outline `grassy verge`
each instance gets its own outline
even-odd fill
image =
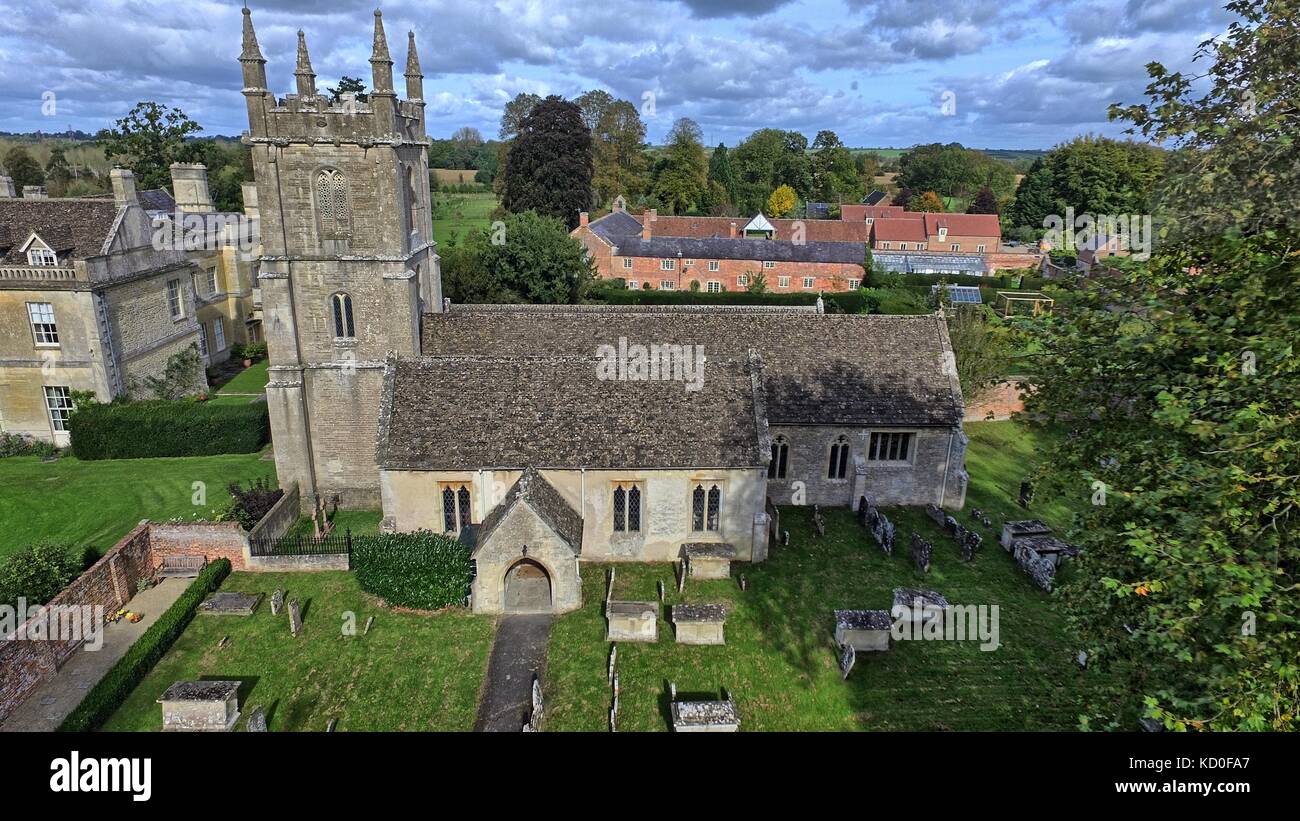
[[[245,394],[262,394],[269,379],[269,360],[262,360],[240,371],[216,390],[216,395]]]
[[[469,231],[487,228],[490,224],[492,212],[497,208],[498,202],[494,194],[486,193],[474,193],[470,194],[435,192],[433,196],[433,223],[434,237],[441,243],[451,243]]]
[[[52,462],[43,462],[37,457],[0,458],[0,521],[5,525],[0,541],[0,556],[6,556],[35,541],[47,540],[94,548],[101,554],[143,519],[211,518],[229,503],[227,483],[247,480],[263,477],[275,483],[275,465],[254,453],[203,457],[83,461],[66,456]],[[201,482],[206,496],[196,499],[195,483]]]
[[[162,723],[157,697],[176,680],[213,678],[241,680],[240,705],[245,714],[257,704],[265,707],[270,731],[323,731],[333,718],[339,731],[467,731],[471,728],[493,633],[493,620],[455,609],[428,615],[387,610],[358,588],[354,574],[343,572],[312,573],[236,573],[227,578],[221,589],[264,593],[266,597],[251,618],[198,615],[165,656],[103,727],[111,731],[156,731]],[[295,639],[289,633],[287,615],[271,616],[268,599],[276,588],[303,604],[304,633]],[[362,635],[368,617],[376,617],[369,634]],[[355,635],[345,635],[344,626],[355,623]]]

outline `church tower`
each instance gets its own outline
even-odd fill
[[[393,68],[380,12],[375,10],[369,95],[344,95],[336,102],[318,92],[304,34],[299,32],[294,77],[296,92],[279,99],[268,89],[265,64],[248,9],[244,8],[241,62],[249,125],[243,141],[251,147],[259,205],[263,250],[258,277],[270,363],[267,393],[278,477],[282,488],[297,484],[306,500],[337,495],[345,507],[379,507],[379,483],[375,447],[385,359],[391,351],[404,356],[420,355],[420,313],[442,309],[439,263],[433,240],[422,79],[413,33],[409,37],[405,74],[407,99],[399,99],[393,87]]]

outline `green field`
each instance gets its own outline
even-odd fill
[[[385,608],[358,588],[354,574],[340,571],[307,573],[234,573],[223,582],[222,590],[266,594],[253,617],[196,616],[179,639],[103,727],[109,731],[159,731],[162,713],[156,700],[175,680],[211,678],[241,680],[240,705],[245,716],[258,704],[266,710],[269,731],[324,731],[332,719],[339,731],[468,731],[473,725],[479,689],[492,640],[494,620],[457,609],[431,614],[402,613]],[[289,633],[287,615],[271,616],[268,600],[277,588],[302,603],[304,632],[296,638]],[[363,634],[368,617],[375,620],[368,634]],[[351,636],[344,631],[350,625],[356,625]]]
[[[83,461],[67,456],[45,463],[37,457],[15,457],[0,459],[0,523],[4,524],[0,557],[6,556],[33,542],[44,540],[71,544],[79,548],[92,547],[101,554],[142,520],[199,519],[215,517],[230,501],[226,484],[263,477],[275,483],[274,461],[262,460],[258,453],[204,457]],[[205,504],[194,504],[195,482],[204,482]]]
[[[899,532],[893,557],[885,556],[847,508],[826,511],[827,537],[814,538],[808,508],[783,508],[781,526],[791,532],[790,547],[775,547],[767,563],[732,568],[747,576],[748,590],[741,592],[736,581],[688,581],[684,598],[676,595],[672,569],[666,565],[622,565],[617,568],[615,598],[654,600],[659,579],[669,591],[667,601],[716,601],[728,603],[727,645],[714,647],[676,645],[666,611],[661,614],[658,644],[619,643],[620,731],[667,730],[667,683],[676,682],[680,698],[693,693],[714,697],[724,688],[735,698],[746,730],[1072,730],[1092,680],[1074,662],[1077,649],[1065,636],[1065,621],[1051,597],[1034,588],[997,544],[995,531],[980,527],[985,547],[971,564],[960,561],[956,546],[917,507],[888,511]],[[888,653],[862,654],[848,682],[841,680],[833,638],[833,609],[889,609],[894,586],[918,586],[942,592],[953,604],[999,605],[1000,649],[984,653],[974,641],[897,641]],[[548,660],[548,729],[600,731],[607,727],[610,693],[606,678],[608,651],[603,614],[605,567],[583,566],[584,608],[558,619],[552,631]],[[968,424],[972,439],[968,462],[972,478],[967,504],[991,511],[995,522],[1027,515],[1012,501],[1022,474],[1034,460],[1033,437],[1017,434],[1013,422]],[[907,545],[914,530],[936,545],[930,574],[921,576],[909,563]],[[1080,502],[1058,499],[1035,506],[1031,513],[1060,525]]]
[[[269,360],[263,360],[239,371],[232,379],[218,387],[215,393],[219,395],[241,394],[254,395],[263,393],[268,379]]]
[[[488,228],[491,222],[491,215],[499,204],[494,194],[486,193],[457,193],[433,192],[433,223],[434,237],[439,243],[450,244],[469,231]]]

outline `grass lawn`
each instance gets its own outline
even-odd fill
[[[275,483],[275,462],[261,459],[259,453],[201,457],[82,461],[67,456],[45,464],[37,457],[15,457],[0,459],[0,520],[4,525],[0,546],[0,557],[7,556],[29,543],[42,540],[70,543],[79,547],[92,546],[101,554],[144,519],[211,518],[229,502],[226,484],[263,477]],[[206,504],[194,505],[194,481],[206,484]]]
[[[435,239],[441,243],[448,243],[472,230],[486,228],[490,225],[492,212],[497,208],[498,202],[495,195],[490,193],[454,193],[434,192],[433,227]]]
[[[1065,622],[1051,598],[1034,587],[996,542],[994,529],[982,529],[986,544],[973,563],[962,563],[952,539],[942,536],[920,508],[897,508],[889,513],[899,530],[894,557],[885,557],[848,509],[826,510],[827,537],[814,538],[808,508],[782,508],[782,526],[791,533],[790,547],[774,547],[767,563],[732,567],[747,576],[748,590],[742,593],[734,580],[687,582],[685,597],[677,597],[671,568],[666,565],[619,565],[614,597],[655,600],[657,579],[665,581],[669,601],[727,601],[726,646],[677,646],[664,610],[658,644],[619,644],[620,731],[668,729],[666,696],[668,681],[676,682],[680,695],[730,692],[737,701],[745,730],[1058,730],[1075,728],[1082,698],[1094,674],[1077,669],[1076,649],[1065,636]],[[983,653],[976,641],[897,641],[888,653],[862,654],[848,682],[841,680],[832,635],[835,608],[889,609],[894,586],[920,586],[940,591],[954,604],[999,605],[1001,648]],[[587,565],[582,568],[585,607],[556,621],[548,647],[548,730],[606,730],[610,696],[605,676],[609,645],[604,639],[604,567]],[[1027,516],[1013,503],[1020,479],[1033,462],[1033,439],[1010,422],[968,424],[971,440],[967,466],[973,478],[966,504],[990,511],[996,528],[1002,519]],[[930,573],[922,576],[912,568],[906,549],[914,530],[936,545]],[[1030,514],[1063,526],[1071,506],[1066,500],[1042,501]]]
[[[427,615],[387,610],[358,588],[352,572],[234,573],[223,583],[222,590],[265,593],[265,598],[251,618],[197,615],[174,645],[104,726],[108,731],[158,731],[162,723],[157,698],[177,679],[230,679],[243,681],[239,701],[245,716],[257,704],[265,707],[270,731],[324,731],[332,718],[338,731],[467,731],[472,728],[480,685],[484,675],[495,621],[457,609]],[[304,633],[295,639],[289,634],[287,614],[272,617],[268,601],[276,588],[303,605]],[[342,628],[352,615],[356,635],[345,635]],[[376,618],[368,635],[361,635],[370,615]],[[217,646],[225,635],[230,637],[224,648]]]
[[[216,392],[216,396],[235,394],[260,394],[264,392],[268,379],[269,361],[264,359],[240,371],[230,380],[219,387]]]
[[[350,530],[353,535],[374,535],[379,533],[379,528],[383,515],[381,511],[373,510],[344,510],[340,509],[334,514],[333,521],[335,527],[333,532],[341,536]],[[312,527],[310,513],[310,506],[308,506],[307,515],[301,517],[290,529],[286,535],[312,535]]]

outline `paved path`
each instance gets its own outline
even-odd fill
[[[486,681],[478,708],[475,732],[521,732],[525,715],[530,711],[533,676],[543,670],[552,617],[546,614],[505,616],[499,623],[490,656]]]
[[[138,623],[131,623],[124,620],[104,626],[103,646],[95,651],[81,650],[73,654],[59,671],[39,684],[13,714],[0,725],[0,732],[29,731],[53,731],[133,644],[171,605],[193,582],[193,578],[165,578],[156,586],[140,592],[127,603],[126,609],[142,612],[143,617]]]

